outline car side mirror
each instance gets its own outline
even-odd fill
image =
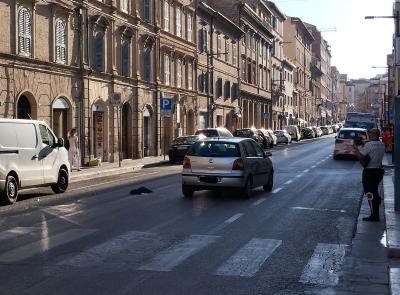
[[[64,147],[64,139],[62,138],[58,138],[58,140],[56,146],[57,147]]]
[[[272,153],[268,151],[265,151],[265,157],[272,157]]]

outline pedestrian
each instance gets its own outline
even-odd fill
[[[370,141],[363,146],[358,146],[353,144],[354,153],[363,165],[364,167],[362,175],[362,182],[365,196],[367,196],[370,202],[371,212],[371,216],[362,218],[365,221],[371,221],[376,222],[380,220],[379,215],[379,206],[381,202],[381,198],[378,191],[379,184],[383,178],[384,171],[382,167],[382,162],[385,151],[385,145],[379,140],[380,132],[378,128],[374,128],[369,131],[369,137]]]
[[[77,132],[76,128],[72,128],[68,133],[68,137],[69,145],[68,156],[70,165],[71,173],[74,166],[75,166],[78,171],[80,171],[80,162],[79,143],[78,138],[76,134],[77,134]]]
[[[385,127],[382,133],[382,140],[385,145],[386,149],[386,152],[391,153],[392,151],[392,136],[391,129],[388,125],[387,127]]]

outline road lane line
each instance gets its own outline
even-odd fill
[[[220,236],[206,235],[191,235],[188,239],[165,250],[160,253],[154,257],[147,263],[138,268],[139,270],[158,271],[170,271],[191,256],[195,254],[210,244],[215,242]]]
[[[7,252],[2,253],[0,256],[0,262],[11,263],[21,261],[42,253],[46,252],[54,248],[81,238],[91,234],[97,231],[92,229],[71,229],[56,235],[52,236],[46,236],[39,240],[14,249]]]
[[[157,235],[153,233],[134,231],[130,231],[105,242],[101,243],[78,254],[60,261],[57,265],[66,265],[74,267],[91,267],[97,264],[103,263],[104,260],[113,255],[123,251],[130,247],[134,244],[140,242],[144,242],[147,240],[154,238]]]
[[[306,169],[302,172],[305,173],[307,173],[311,170],[307,169]]]
[[[339,275],[346,251],[346,245],[342,244],[330,244],[318,243],[318,244],[304,269],[299,282],[303,283],[323,285],[334,286],[338,284],[339,279]]]
[[[316,168],[318,166],[314,165],[310,168]]]
[[[267,198],[263,198],[251,204],[252,207],[257,206],[264,202],[266,199]]]
[[[3,230],[0,234],[0,241],[2,241],[15,238],[19,236],[27,235],[27,234],[40,230],[40,228],[38,227],[14,227],[14,228],[4,231]]]
[[[294,177],[299,178],[303,176],[303,173],[297,175]]]
[[[344,210],[333,209],[317,208],[300,207],[290,207],[290,209],[297,210],[304,210],[317,211],[334,212],[342,213],[346,213],[346,211]]]
[[[287,184],[286,185],[293,183],[293,180],[288,180],[288,181],[283,184]]]
[[[232,276],[251,277],[255,275],[259,270],[264,263],[282,243],[282,240],[264,239],[254,238],[239,250],[217,269],[215,273],[216,275],[227,276]]]
[[[272,193],[275,194],[282,190],[284,188],[276,188],[275,191],[274,189]]]
[[[206,233],[209,235],[213,235],[224,228],[238,219],[243,215],[245,214],[243,213],[240,213],[236,214],[226,220],[221,224],[217,226],[208,232]]]

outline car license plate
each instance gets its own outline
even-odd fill
[[[203,176],[199,177],[199,178],[201,182],[210,183],[216,183],[218,182],[218,178],[213,176]]]
[[[184,150],[188,148],[185,146],[178,146],[177,149],[180,150]]]

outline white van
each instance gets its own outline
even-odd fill
[[[288,125],[283,127],[290,135],[292,139],[298,142],[301,138],[301,134],[297,125]]]
[[[16,202],[18,195],[18,190],[22,188],[41,186],[50,186],[55,193],[62,193],[66,191],[69,181],[69,174],[70,168],[68,160],[68,153],[63,144],[63,139],[57,139],[52,131],[44,122],[32,120],[10,119],[0,118],[0,200],[2,203],[9,204]]]

